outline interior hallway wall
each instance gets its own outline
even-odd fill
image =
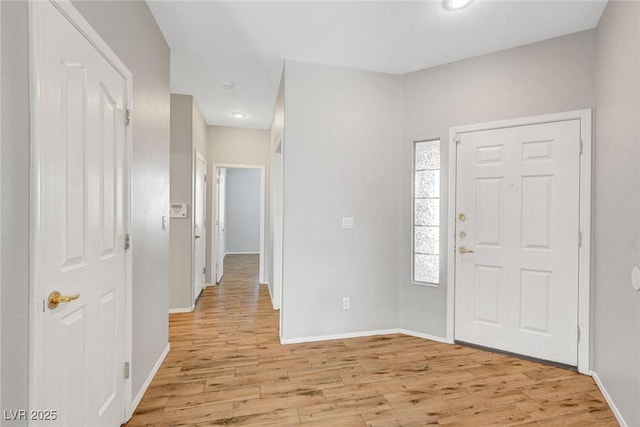
[[[193,308],[193,270],[192,266],[193,236],[193,157],[194,150],[193,127],[193,97],[189,95],[171,94],[171,123],[170,132],[171,136],[170,151],[170,203],[185,203],[187,207],[187,216],[183,218],[170,218],[169,309],[184,311]]]
[[[399,224],[400,149],[401,137],[401,77],[392,75],[287,61],[285,68],[285,98],[286,112],[284,168],[284,249],[282,339],[291,340],[328,335],[360,333],[397,327]],[[353,217],[354,229],[342,229],[342,217]],[[343,297],[350,297],[350,310],[343,309]]]
[[[638,171],[640,162],[640,44],[640,2],[610,1],[598,25],[596,35],[596,65],[595,166],[593,294],[593,369],[605,387],[628,426],[640,426],[640,314],[640,293],[631,288],[631,269],[640,265],[640,176]]]
[[[0,245],[3,249],[1,253],[0,280],[2,295],[0,314],[1,364],[0,393],[2,397],[0,409],[28,409],[29,313],[29,286],[30,196],[29,79],[28,14],[26,2],[0,2],[1,14],[0,28],[2,80],[0,104],[2,125],[0,143],[0,198]],[[3,421],[2,425],[26,425],[26,422],[15,422]]]

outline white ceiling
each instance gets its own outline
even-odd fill
[[[305,1],[168,1],[146,0],[171,49],[171,92],[193,95],[209,125],[214,125],[266,129],[270,126],[284,59],[397,74],[405,73],[596,27],[607,0],[477,0],[469,7],[461,11],[449,12],[443,9],[439,0],[409,1]],[[236,119],[230,115],[235,111],[247,113],[246,119]],[[222,81],[234,81],[234,89],[222,89]]]

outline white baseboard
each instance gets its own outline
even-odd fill
[[[398,329],[390,329],[386,330],[364,331],[351,333],[337,334],[296,338],[289,339],[281,338],[281,344],[292,344],[312,342],[334,340],[353,338],[357,338],[370,336],[383,335],[387,335],[391,334],[398,333]]]
[[[597,386],[598,387],[621,427],[626,427],[629,425],[625,421],[622,415],[615,404],[596,372],[590,370],[590,374],[594,380]]]
[[[449,344],[453,344],[453,342],[449,341],[445,338],[402,329],[389,329],[385,330],[363,331],[353,333],[337,334],[320,336],[316,336],[296,338],[288,339],[284,338],[280,338],[281,344],[292,344],[312,342],[355,338],[380,335],[401,334],[407,335],[415,337]]]
[[[143,397],[148,388],[156,374],[160,368],[168,353],[170,349],[170,344],[168,343],[160,356],[141,388],[133,402],[132,402],[130,414],[129,416],[132,416]]]
[[[226,252],[225,256],[228,255],[258,255],[261,253],[259,252]]]
[[[170,308],[169,311],[170,314],[179,313],[186,313],[194,311],[195,307],[195,304],[190,307],[184,308]]]
[[[404,329],[398,329],[398,333],[400,333],[411,336],[415,337],[429,340],[449,344],[454,344],[453,340],[450,340],[445,337],[441,337],[422,333],[408,330]]]

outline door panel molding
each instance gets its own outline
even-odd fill
[[[452,342],[455,338],[454,333],[455,309],[455,283],[456,259],[455,252],[456,242],[455,235],[456,223],[454,217],[456,210],[457,166],[458,161],[456,145],[460,135],[465,133],[575,120],[580,120],[581,153],[579,164],[580,199],[579,204],[579,225],[581,236],[581,245],[578,252],[578,325],[579,329],[578,356],[578,371],[588,375],[590,371],[590,320],[591,236],[592,162],[592,109],[572,111],[461,126],[449,128],[449,189],[447,241],[447,249],[449,253],[447,264],[447,340]],[[545,157],[545,147],[541,145],[530,148],[528,155],[532,158]]]

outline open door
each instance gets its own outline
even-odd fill
[[[217,186],[218,188],[217,195],[216,223],[217,233],[216,269],[216,283],[220,283],[222,279],[224,271],[224,258],[226,253],[225,240],[225,218],[226,208],[225,204],[226,196],[226,168],[217,168]]]
[[[204,157],[195,149],[195,165],[194,176],[195,180],[194,209],[194,255],[193,259],[194,267],[194,304],[197,299],[204,288],[206,277],[205,262],[206,252],[206,174],[207,166]]]

